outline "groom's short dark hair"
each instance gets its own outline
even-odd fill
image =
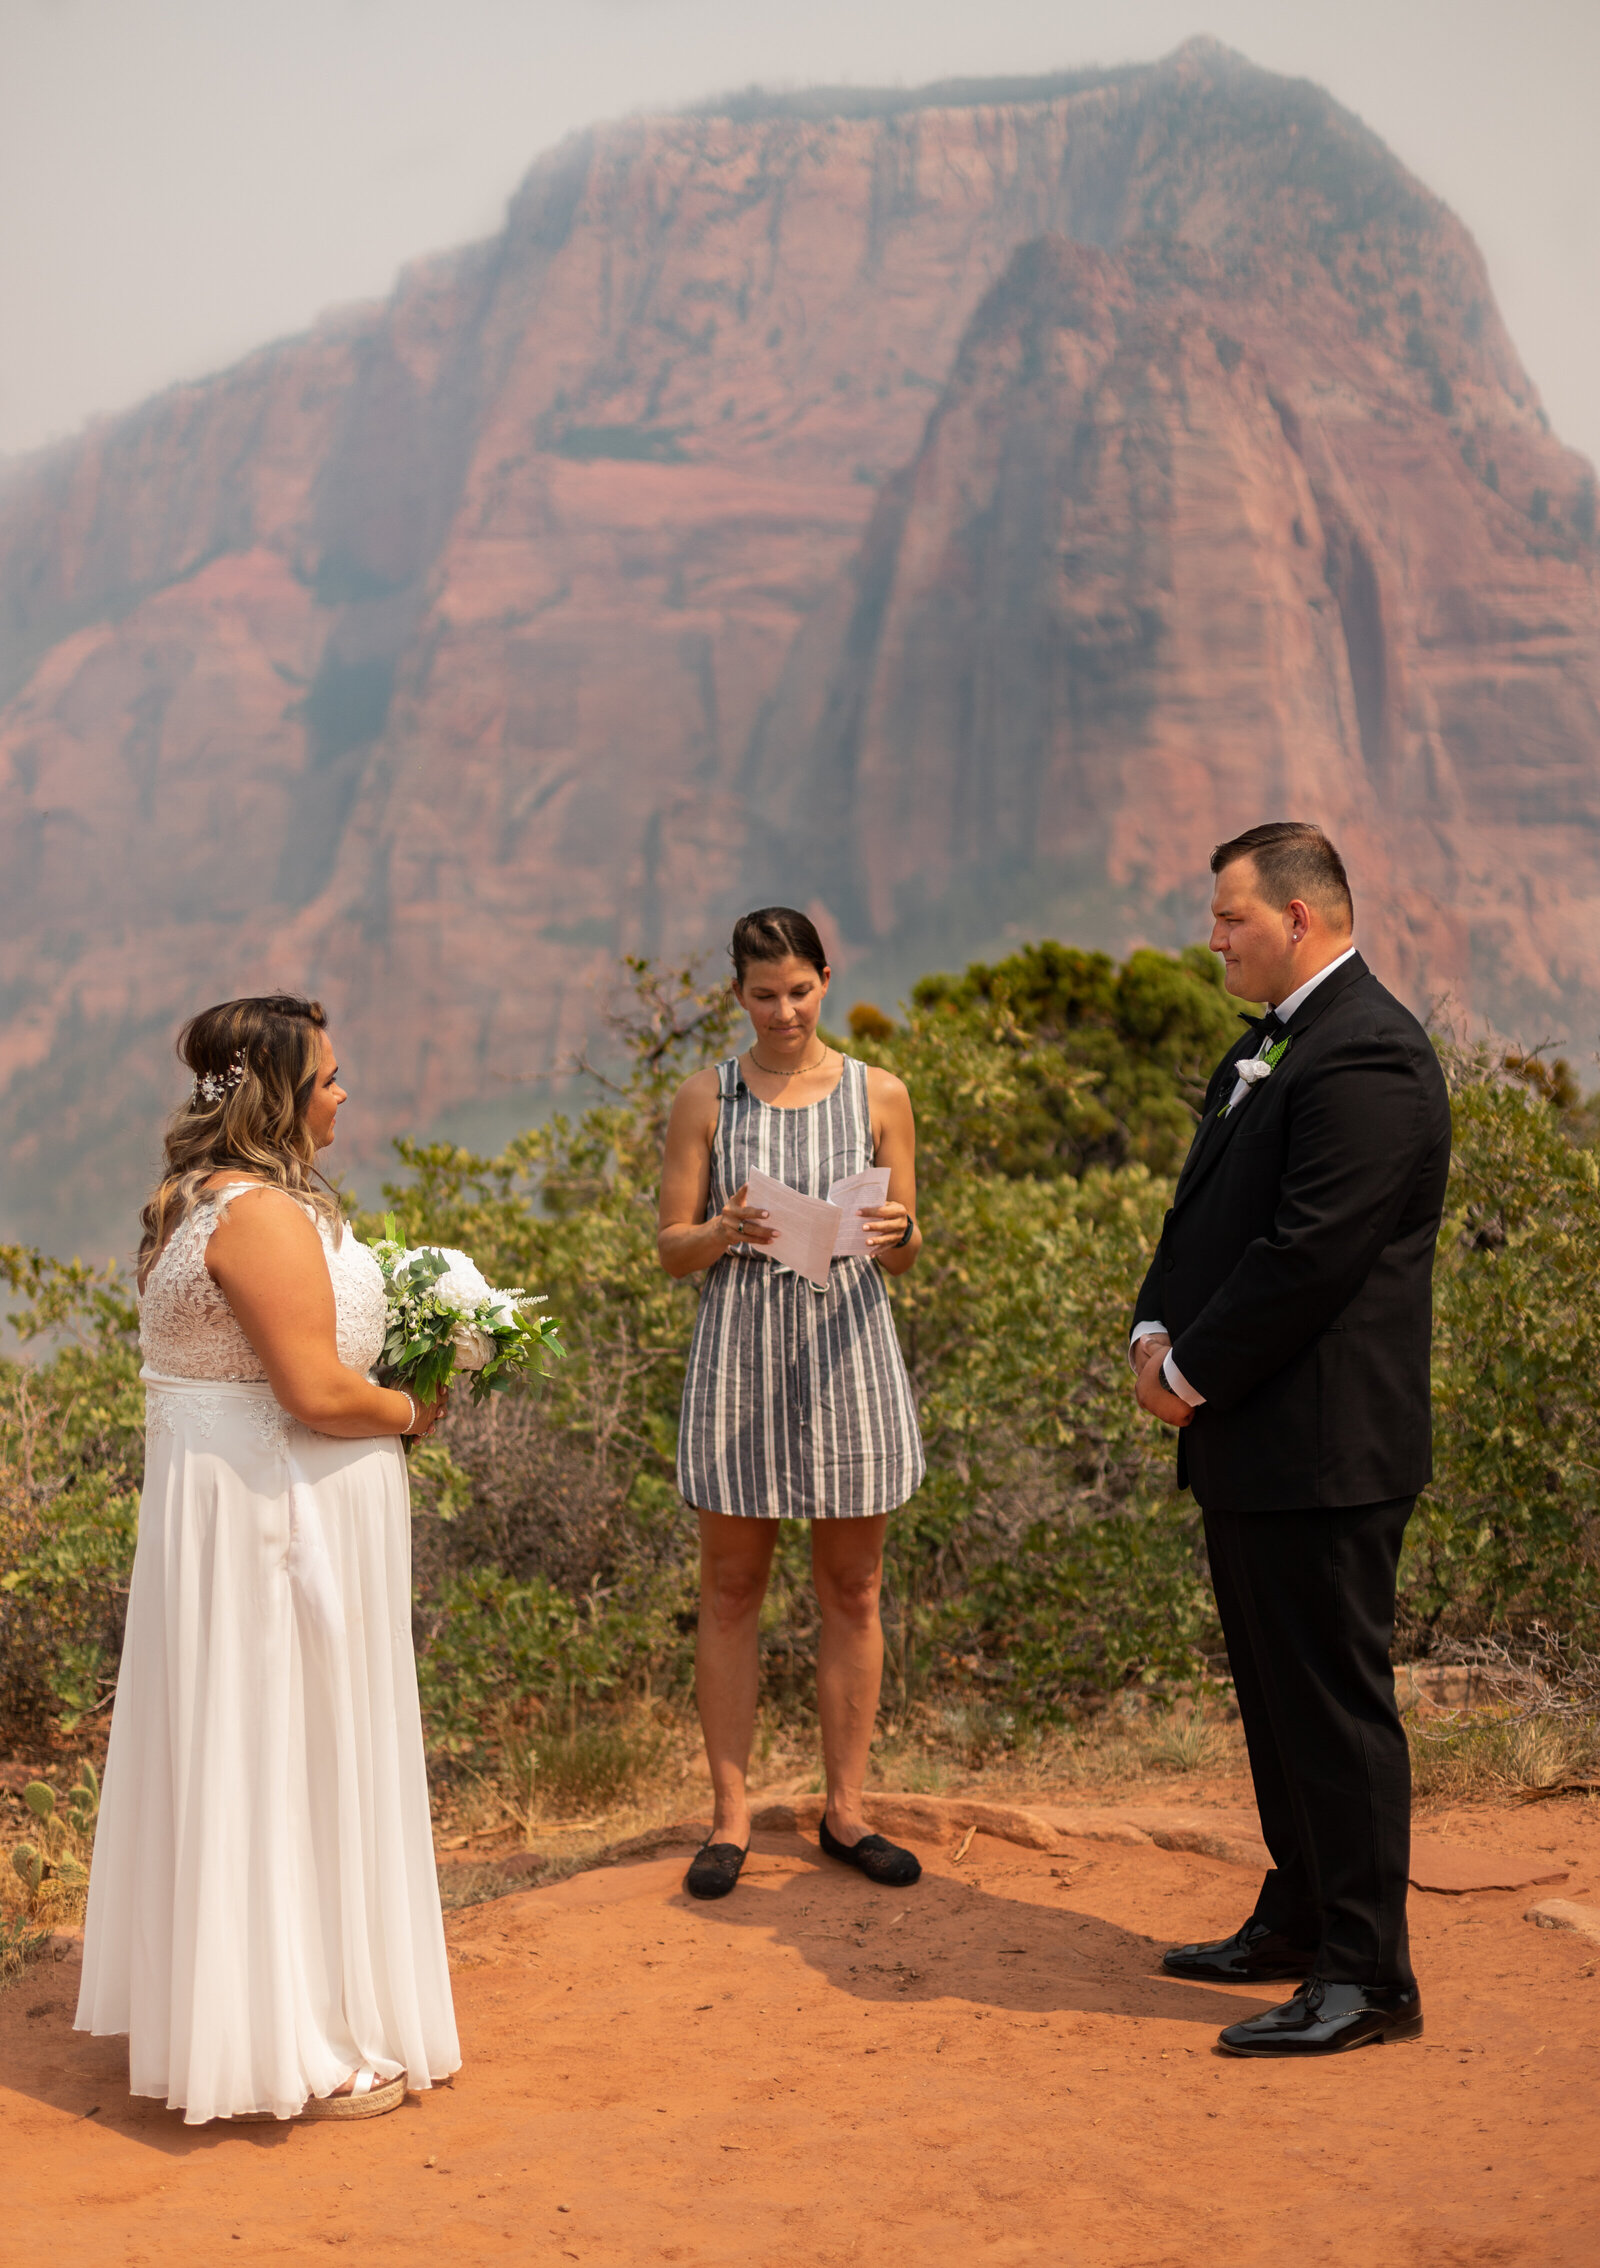
[[[1303,822],[1262,823],[1215,847],[1209,865],[1214,876],[1241,857],[1253,860],[1262,896],[1279,909],[1298,897],[1331,920],[1348,926],[1353,923],[1353,902],[1345,866],[1335,846],[1319,827]]]

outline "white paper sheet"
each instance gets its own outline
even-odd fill
[[[747,1203],[767,1213],[767,1224],[775,1233],[771,1242],[748,1248],[785,1264],[817,1286],[825,1287],[832,1258],[867,1254],[866,1223],[859,1218],[859,1207],[881,1205],[887,1198],[890,1169],[874,1167],[833,1183],[827,1199],[817,1199],[798,1192],[756,1168],[748,1174]]]
[[[748,1175],[746,1203],[767,1213],[767,1226],[775,1232],[771,1242],[748,1248],[785,1264],[814,1284],[825,1287],[840,1225],[840,1212],[827,1201],[802,1194],[755,1168]]]
[[[886,1203],[891,1169],[874,1167],[834,1183],[830,1188],[827,1203],[844,1211],[845,1217],[839,1228],[833,1251],[833,1257],[862,1256],[868,1254],[867,1223],[860,1218],[860,1208],[881,1206]]]

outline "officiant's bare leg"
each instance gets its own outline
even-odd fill
[[[713,1788],[714,1814],[710,1842],[747,1847],[750,1834],[747,1776],[756,1713],[759,1670],[759,1619],[777,1539],[778,1522],[699,1511],[701,1543],[701,1586],[696,1658],[696,1692]]]
[[[883,1641],[879,1609],[886,1516],[812,1522],[812,1565],[822,1622],[818,1651],[818,1702],[827,1784],[827,1822],[840,1841],[851,1846],[870,1831],[861,1808],[882,1679]]]

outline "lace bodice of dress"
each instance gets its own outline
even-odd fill
[[[230,1197],[253,1185],[241,1182],[199,1200],[174,1233],[152,1269],[140,1302],[140,1341],[147,1368],[169,1376],[238,1383],[263,1383],[264,1369],[205,1264],[206,1249]],[[338,1355],[343,1363],[362,1372],[372,1369],[381,1351],[386,1327],[384,1282],[374,1255],[341,1224],[337,1246],[326,1222],[317,1221],[336,1298]]]

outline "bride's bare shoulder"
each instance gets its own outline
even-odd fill
[[[221,1210],[221,1219],[226,1221],[240,1205],[252,1212],[276,1212],[280,1207],[256,1205],[250,1201],[261,1197],[284,1200],[289,1207],[298,1212],[300,1208],[290,1194],[278,1184],[240,1173],[219,1173],[209,1177],[200,1187],[198,1195],[210,1198],[226,1196],[228,1202]]]
[[[202,1187],[200,1194],[211,1197],[226,1195],[227,1203],[219,1209],[214,1237],[221,1236],[229,1243],[236,1241],[241,1231],[253,1241],[263,1234],[273,1237],[288,1235],[300,1242],[306,1229],[315,1237],[315,1230],[304,1205],[289,1191],[278,1185],[248,1175],[213,1175]]]

